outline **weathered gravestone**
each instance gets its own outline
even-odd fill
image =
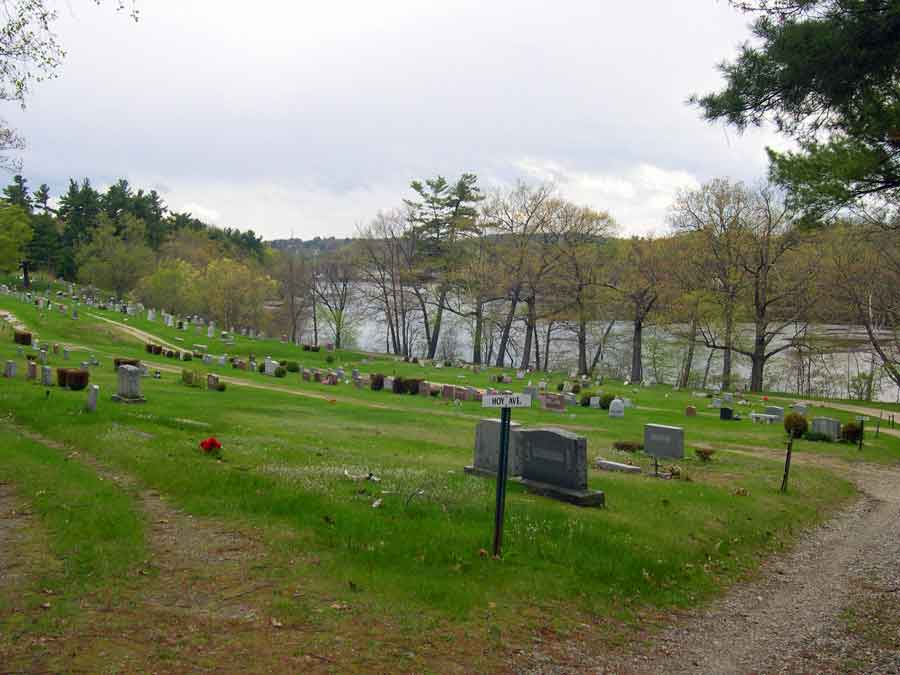
[[[805,417],[808,415],[808,405],[801,403],[796,403],[791,406],[792,411]]]
[[[16,374],[16,362],[11,360],[6,361],[4,372],[4,377],[9,378],[14,378]]]
[[[601,397],[597,396],[591,396],[589,402],[589,407],[592,409],[601,409]]]
[[[772,415],[776,417],[779,422],[783,421],[784,417],[784,408],[777,406],[768,406],[765,410],[765,415]]]
[[[99,395],[99,385],[93,384],[95,385],[89,385],[87,399],[86,404],[86,408],[88,412],[95,412]]]
[[[626,473],[639,474],[642,472],[640,467],[598,458],[595,463],[596,467],[601,470]]]
[[[41,382],[42,386],[53,386],[53,377],[52,368],[49,366],[41,366]]]
[[[464,467],[466,473],[496,477],[499,463],[501,422],[497,419],[481,419],[476,427],[473,465]],[[519,446],[519,433],[522,425],[510,421],[509,452],[508,456],[507,475],[511,477],[521,475],[521,454]]]
[[[685,411],[685,415],[688,417],[696,417],[697,413],[697,408],[691,405],[692,406],[687,406],[686,410]]]
[[[581,506],[604,506],[605,498],[602,492],[589,490],[587,480],[587,442],[584,437],[565,430],[551,428],[519,430],[518,443],[521,455],[522,484],[532,491]]]
[[[711,407],[716,408],[721,408],[722,406],[722,399],[718,398],[713,398],[711,403]]]
[[[608,416],[611,418],[623,418],[625,414],[625,406],[624,401],[616,397],[610,404]]]
[[[213,390],[217,389],[219,386],[219,379],[218,375],[211,373],[207,374],[207,388]]]
[[[431,385],[429,382],[422,380],[424,381],[420,382],[418,393],[421,396],[425,397],[429,397],[431,392]]]
[[[839,420],[828,418],[820,418],[822,417],[812,419],[812,432],[814,433],[826,435],[833,441],[840,440],[841,424]]]
[[[271,359],[271,357],[267,356],[265,357],[264,374],[268,376],[274,376],[277,365],[277,363]]]
[[[119,402],[130,403],[143,403],[145,400],[141,393],[140,371],[137,367],[129,365],[121,365],[118,370],[118,390],[117,394],[113,395],[112,400]]]
[[[658,459],[682,459],[684,455],[684,433],[682,428],[678,427],[653,424],[645,424],[644,429],[644,452],[649,455]]]
[[[550,393],[544,393],[539,398],[540,407],[544,410],[563,411],[565,410],[565,400],[562,395]]]

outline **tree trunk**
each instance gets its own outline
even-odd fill
[[[685,389],[689,386],[691,373],[693,368],[693,364],[695,349],[697,329],[698,325],[696,315],[692,315],[690,331],[688,341],[688,347],[683,366],[682,372],[678,384],[679,388]]]
[[[23,285],[26,290],[31,288],[30,271],[30,266],[29,261],[25,260],[21,264],[21,268],[23,272]]]
[[[545,341],[544,352],[544,361],[543,370],[548,373],[549,370],[549,358],[551,339],[552,330],[553,324],[553,320],[549,320],[547,326]]]
[[[642,382],[642,336],[643,326],[642,319],[635,319],[634,321],[632,349],[631,382],[636,384]]]
[[[516,288],[513,293],[510,302],[510,308],[505,321],[501,334],[497,357],[496,366],[500,368],[504,367],[507,348],[512,324],[519,299],[520,289]]]
[[[432,330],[428,358],[433,360],[437,350],[443,314],[444,306],[446,300],[447,288],[443,287],[440,292],[437,309],[432,326]]]
[[[313,298],[312,310],[313,308],[313,315],[312,313],[313,320],[314,342],[313,341],[314,346],[318,346],[318,327],[316,302]]]
[[[701,389],[705,390],[708,385],[708,380],[711,368],[712,358],[713,360],[714,351],[710,349],[707,357],[702,385]]]
[[[535,302],[532,298],[527,301],[527,306],[528,310],[526,322],[525,341],[523,349],[520,370],[526,371],[530,363],[531,351],[531,345],[533,337],[533,333],[536,322]]]
[[[579,320],[577,335],[578,345],[578,365],[579,375],[585,375],[589,374],[587,359],[587,322],[582,316]]]
[[[483,316],[483,308],[484,304],[481,298],[476,298],[475,317],[475,327],[473,339],[473,351],[472,362],[476,365],[481,365],[482,361],[482,346]]]
[[[731,384],[733,333],[734,329],[733,306],[727,306],[725,313],[725,347],[723,351],[723,365],[721,386],[723,391],[730,389]]]
[[[541,359],[540,342],[536,320],[533,329],[533,337],[535,356],[535,369],[540,371],[541,367]]]

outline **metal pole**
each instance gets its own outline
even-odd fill
[[[493,551],[493,555],[498,558],[501,554],[505,506],[505,498],[507,474],[511,409],[504,406],[501,411],[500,443],[497,474]]]

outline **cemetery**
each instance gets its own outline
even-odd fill
[[[522,373],[492,368],[407,362],[388,355],[304,350],[279,340],[236,335],[208,339],[202,352],[181,346],[177,321],[131,314],[125,324],[113,309],[83,308],[78,322],[0,294],[0,307],[28,327],[38,345],[59,344],[60,349],[42,351],[25,344],[9,324],[0,322],[0,356],[6,364],[0,392],[15,424],[137,480],[195,519],[220,518],[252,529],[264,544],[281,552],[271,562],[285,583],[304,586],[304,602],[326,607],[325,623],[346,631],[350,617],[328,607],[347,604],[353,616],[398,605],[427,612],[450,629],[463,624],[487,629],[478,609],[494,602],[505,625],[524,630],[535,625],[528,611],[549,602],[566,607],[565,631],[600,616],[616,616],[625,626],[647,612],[670,611],[705,601],[753,571],[772,548],[790,546],[795,537],[853,499],[855,486],[817,459],[892,464],[900,460],[900,440],[887,421],[866,423],[863,447],[840,440],[856,416],[824,402],[753,395],[717,399],[712,407],[708,393],[604,380],[603,395],[575,396],[568,373]],[[505,392],[535,394],[531,408],[515,408],[510,438],[503,559],[489,556],[500,422],[481,404],[485,395]],[[148,556],[147,526],[140,524],[139,506],[122,493],[106,516],[133,523],[111,540],[89,544],[116,557],[90,583],[113,583],[114,570],[132,569]],[[781,422],[787,409],[810,417],[810,440],[796,440],[789,491],[779,493],[786,435]],[[73,611],[81,596],[58,580],[60,616]],[[270,621],[291,624],[294,610],[265,601]],[[209,436],[220,444],[213,457],[197,445]],[[318,563],[297,568],[288,561],[312,555]],[[89,542],[97,536],[86,522],[79,535]],[[185,386],[184,372],[202,386]],[[237,363],[259,363],[258,369],[238,367]],[[197,359],[182,365],[185,353]]]

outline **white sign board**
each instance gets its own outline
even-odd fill
[[[531,407],[532,402],[530,394],[496,394],[492,395],[484,394],[482,401],[482,406],[486,408],[514,408]]]

